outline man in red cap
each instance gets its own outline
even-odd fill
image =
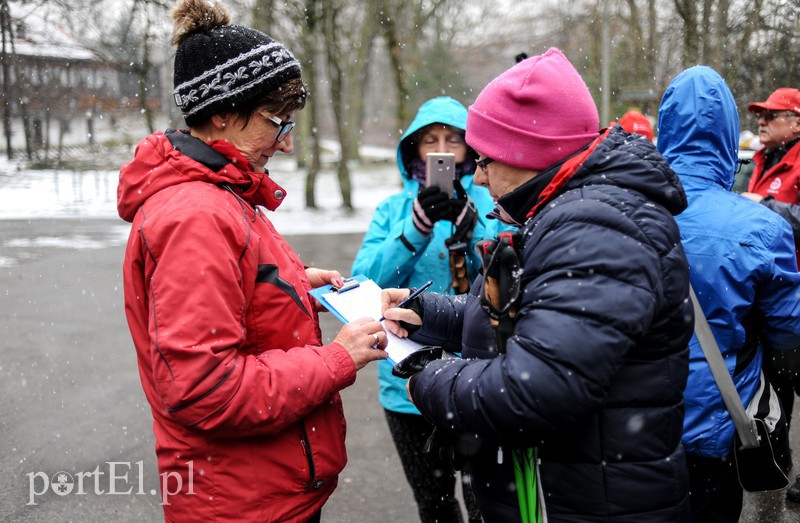
[[[626,131],[630,133],[636,133],[645,136],[648,140],[653,141],[654,135],[652,126],[649,120],[646,116],[636,109],[629,109],[619,120],[620,126]]]
[[[792,227],[795,239],[796,254],[800,267],[800,90],[792,88],[779,88],[770,95],[765,102],[748,104],[748,110],[758,115],[759,137],[764,147],[754,154],[755,167],[749,182],[748,189],[743,195],[766,206],[781,215]],[[800,392],[800,353],[796,351],[766,351],[764,370],[777,392],[787,416],[787,421],[791,420],[795,391]],[[787,499],[800,503],[800,474],[794,483],[786,492]]]
[[[763,204],[779,214],[793,226],[798,254],[800,251],[800,165],[800,91],[793,88],[779,88],[772,93],[765,102],[749,104],[748,110],[758,115],[759,139],[764,147],[754,154],[755,168],[749,182],[748,189],[743,195]]]

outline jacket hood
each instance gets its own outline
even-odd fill
[[[626,133],[619,124],[614,126],[583,164],[583,168],[577,171],[573,181],[568,187],[572,188],[590,184],[600,185],[610,184],[636,191],[664,207],[673,215],[681,213],[687,206],[686,196],[681,181],[664,157],[657,151],[655,145],[642,135]]]
[[[420,129],[434,123],[440,123],[466,131],[467,111],[466,107],[456,100],[448,96],[442,96],[426,101],[419,109],[415,117],[400,139],[397,149],[397,162],[404,184],[410,179],[410,161],[416,157],[417,152],[410,142],[410,138]]]
[[[724,80],[716,71],[706,66],[696,66],[688,69],[673,79],[662,98],[658,114],[658,124],[659,134],[657,147],[680,177],[683,183],[690,187],[693,183],[715,183],[729,190],[734,182],[737,163],[740,123],[735,100]]]
[[[208,144],[181,131],[167,130],[166,133],[156,132],[142,140],[137,146],[133,160],[122,166],[117,191],[117,206],[120,217],[129,222],[133,220],[139,208],[153,195],[170,186],[195,181],[227,185],[239,196],[253,206],[260,205],[274,211],[286,195],[285,191],[265,173],[251,171],[250,163],[230,143],[220,140]]]

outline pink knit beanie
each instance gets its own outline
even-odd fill
[[[599,118],[596,106],[588,89],[580,75],[559,49],[551,48],[546,53],[523,60],[490,82],[482,91],[468,110],[466,141],[474,149],[483,155],[505,164],[520,168],[540,171],[576,152],[599,135]]]

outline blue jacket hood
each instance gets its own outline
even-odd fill
[[[658,148],[687,187],[703,181],[718,184],[729,190],[734,182],[737,163],[740,122],[734,98],[723,78],[711,68],[706,66],[695,66],[686,70],[672,80],[662,99],[658,114]]]
[[[466,131],[467,111],[465,106],[450,96],[441,96],[429,100],[420,107],[415,117],[400,139],[397,149],[397,161],[399,170],[405,184],[410,177],[409,168],[410,161],[416,156],[416,149],[412,150],[409,138],[418,130],[433,123],[445,124]]]

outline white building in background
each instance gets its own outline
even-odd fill
[[[136,94],[136,79],[105,61],[61,26],[45,5],[25,5],[10,3],[11,25],[13,33],[13,48],[7,41],[4,50],[0,48],[0,58],[7,60],[7,66],[0,67],[0,83],[3,87],[3,96],[7,98],[12,114],[11,129],[12,149],[23,152],[26,148],[25,127],[28,131],[33,150],[55,150],[63,147],[98,144],[111,140],[117,143],[129,143],[146,134],[140,104]],[[149,107],[157,111],[161,108],[160,97],[148,101]],[[5,131],[0,127],[3,138],[0,142],[0,151],[6,151]],[[8,84],[3,76],[8,70]]]

